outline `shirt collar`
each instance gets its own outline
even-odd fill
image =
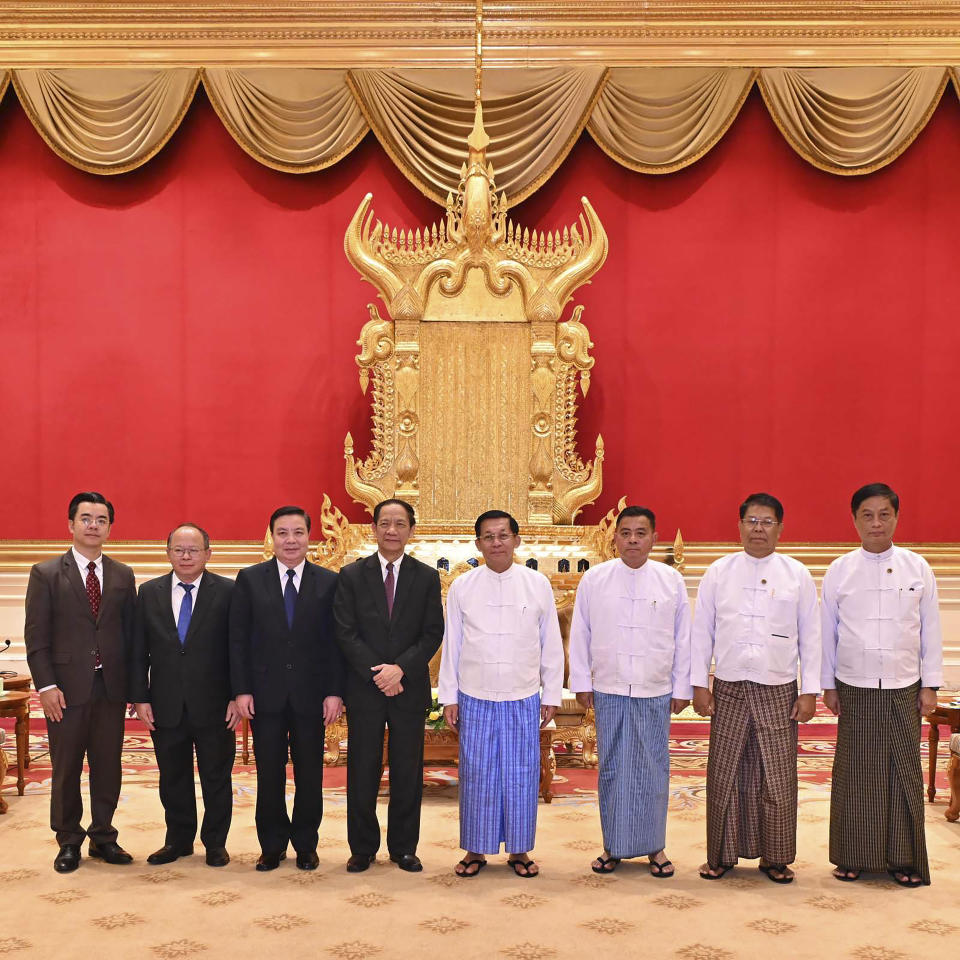
[[[483,569],[492,577],[498,580],[508,579],[513,573],[514,567],[518,565],[516,563],[512,563],[508,569],[502,573],[497,573],[484,564]]]
[[[89,559],[78,552],[75,547],[71,547],[72,552],[76,563],[84,570],[88,570],[90,561]],[[94,562],[98,571],[102,570],[103,560],[102,552],[93,562]]]
[[[295,572],[295,580],[301,580],[306,560],[302,560],[297,566],[293,568],[289,568],[278,559],[276,561],[281,579],[286,582],[287,578],[287,569],[293,569]]]
[[[888,561],[892,556],[896,547],[892,545],[887,550],[880,553],[875,553],[868,551],[861,546],[860,551],[864,558],[876,562]]]
[[[649,563],[649,557],[639,568],[633,568],[626,564],[621,557],[617,557],[618,565],[621,570],[629,575],[637,575],[646,568]]]
[[[385,578],[387,574],[387,565],[392,562],[394,567],[394,571],[398,573],[399,572],[399,568],[406,554],[401,554],[400,557],[393,561],[389,561],[378,550],[377,554],[381,568],[382,574]]]

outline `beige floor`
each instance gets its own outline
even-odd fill
[[[538,880],[518,880],[498,861],[471,882],[455,879],[450,870],[458,855],[456,798],[450,787],[433,790],[425,803],[421,855],[427,869],[417,876],[380,862],[363,875],[345,874],[345,808],[341,791],[328,796],[317,873],[299,873],[290,860],[273,874],[257,874],[252,867],[258,848],[252,822],[252,781],[243,774],[236,781],[237,803],[229,845],[234,861],[223,870],[207,869],[199,855],[168,867],[148,868],[143,858],[163,841],[161,808],[153,785],[136,776],[127,783],[116,820],[122,842],[138,859],[127,869],[84,861],[78,873],[61,877],[50,868],[56,849],[46,824],[48,798],[43,784],[33,784],[27,797],[9,796],[11,811],[0,819],[0,957],[94,960],[114,958],[323,958],[394,960],[413,956],[561,958],[600,957],[676,957],[689,960],[766,957],[920,960],[957,955],[960,929],[960,825],[944,821],[945,797],[926,811],[933,886],[916,890],[897,889],[885,876],[844,885],[831,879],[826,861],[827,788],[810,784],[802,785],[797,882],[775,887],[747,863],[716,884],[699,880],[695,869],[703,859],[704,813],[702,782],[686,777],[674,780],[667,848],[679,871],[672,881],[655,881],[641,864],[624,864],[613,877],[597,878],[586,867],[598,848],[598,816],[593,795],[562,797],[541,808],[537,852],[544,872]]]

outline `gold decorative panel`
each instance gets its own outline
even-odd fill
[[[421,409],[431,412],[420,421],[420,511],[426,519],[469,521],[492,506],[509,511],[523,524],[527,521],[527,469],[531,454],[529,378],[530,358],[530,326],[511,323],[425,323],[421,329]]]

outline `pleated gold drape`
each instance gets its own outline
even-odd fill
[[[948,79],[947,70],[941,67],[860,67],[806,69],[768,68],[760,71],[759,82],[762,95],[775,122],[790,144],[805,160],[829,172],[843,174],[869,173],[891,162],[910,145],[928,121],[939,100]]]
[[[512,204],[522,201],[544,183],[565,158],[582,131],[592,109],[605,74],[604,67],[588,67],[575,70],[541,69],[518,71],[487,71],[484,78],[484,126],[491,142],[486,155],[493,166],[499,190],[504,191]],[[465,144],[474,120],[472,74],[461,70],[350,71],[348,81],[376,136],[398,167],[425,194],[440,203],[459,185],[461,167],[465,159]]]
[[[588,131],[600,147],[610,156],[626,167],[645,173],[669,173],[696,162],[717,142],[737,115],[752,85],[754,72],[746,68],[652,68],[613,68],[588,124]]]
[[[123,173],[143,164],[162,148],[176,130],[192,99],[200,73],[194,69],[126,69],[108,70],[74,68],[55,70],[16,70],[13,75],[13,81],[19,98],[34,126],[52,149],[62,158],[86,171],[104,174]]]
[[[356,146],[369,129],[364,117],[346,84],[346,71],[317,69],[277,68],[238,69],[206,68],[203,77],[205,89],[218,115],[238,144],[261,163],[288,172],[299,173],[320,170],[339,161]]]
[[[552,175],[586,127],[597,144],[618,163],[642,173],[669,173],[696,162],[724,136],[756,80],[774,122],[793,148],[808,162],[834,174],[866,174],[891,162],[912,143],[930,117],[950,76],[960,93],[958,67],[714,68],[688,67],[586,68],[488,69],[484,76],[484,123],[492,142],[488,151],[499,185],[513,205],[528,197]],[[282,67],[212,68],[85,68],[0,70],[0,97],[11,79],[21,104],[41,136],[59,156],[89,173],[120,174],[147,162],[173,135],[201,81],[221,120],[239,145],[259,162],[293,174],[316,171],[344,159],[371,128],[400,171],[425,194],[440,203],[458,186],[466,141],[473,122],[472,70],[343,70]]]

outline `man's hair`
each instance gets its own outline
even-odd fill
[[[401,499],[395,498],[389,498],[377,504],[374,509],[373,514],[373,524],[378,522],[380,514],[382,508],[393,505],[401,506],[406,512],[409,520],[410,526],[414,527],[416,523],[414,508],[407,502]]]
[[[651,531],[656,529],[656,520],[654,512],[650,509],[646,507],[634,505],[629,505],[619,512],[615,525],[615,529],[619,529],[622,520],[632,517],[646,517],[650,522]]]
[[[304,508],[294,505],[287,505],[277,508],[271,515],[269,525],[271,535],[273,534],[276,521],[280,518],[289,515],[298,515],[303,517],[306,525],[308,534],[311,529],[311,518]]]
[[[78,507],[80,503],[85,502],[104,505],[107,507],[109,523],[113,524],[115,515],[113,505],[101,493],[94,491],[88,491],[75,494],[70,501],[68,508],[68,519],[71,521],[75,520]]]
[[[773,510],[775,514],[777,522],[782,524],[784,513],[784,509],[782,503],[775,497],[767,493],[761,492],[748,495],[739,508],[739,516],[742,521],[746,515],[748,509],[751,505],[767,507]]]
[[[478,540],[481,535],[481,527],[484,522],[489,520],[506,519],[509,521],[509,527],[513,535],[519,535],[519,525],[513,516],[504,511],[493,509],[483,513],[475,520],[475,535]]]
[[[863,486],[854,493],[851,500],[851,512],[855,517],[859,508],[865,500],[874,497],[883,497],[889,500],[895,514],[899,513],[900,498],[889,485],[879,482],[875,482]]]
[[[195,530],[200,533],[202,537],[204,550],[210,550],[210,539],[207,531],[194,522],[185,522],[178,525],[170,531],[167,538],[166,545],[167,549],[170,549],[172,538],[175,532],[182,528],[190,528]]]

